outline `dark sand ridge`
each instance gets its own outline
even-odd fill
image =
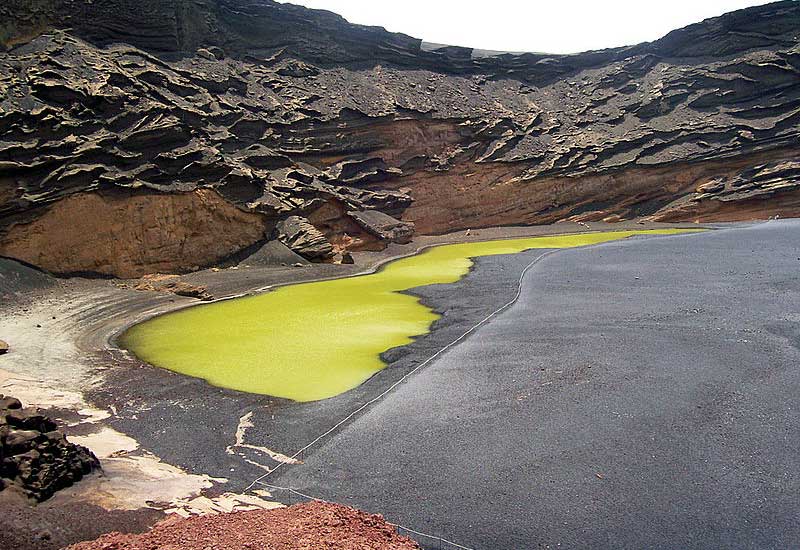
[[[108,475],[104,480],[87,481],[75,492],[78,501],[98,502],[110,508],[140,509],[147,500],[163,501],[163,506],[204,489],[210,495],[239,490],[274,464],[266,449],[287,453],[298,448],[329,425],[331,418],[341,418],[418,360],[399,349],[386,355],[397,368],[387,369],[387,376],[311,410],[282,401],[212,388],[204,383],[147,366],[108,345],[109,338],[132,323],[155,314],[194,304],[194,300],[150,292],[135,292],[112,281],[75,279],[57,282],[57,286],[4,300],[0,331],[12,345],[13,353],[0,359],[0,384],[7,393],[18,393],[30,403],[58,407],[55,415],[76,423],[71,432],[89,435],[82,443],[102,447],[106,455],[118,450],[118,458],[106,459]],[[425,246],[442,243],[584,231],[588,228],[571,223],[545,227],[488,229],[435,237],[423,237],[406,246],[393,246],[382,253],[356,254],[357,266],[314,265],[302,268],[258,265],[218,271],[208,270],[183,277],[189,282],[206,285],[218,297],[255,291],[270,285],[354,274]],[[414,343],[424,352],[442,345],[431,337],[441,332],[443,339],[450,324],[443,320],[431,336]],[[631,224],[590,224],[592,230],[640,229],[666,226]],[[488,287],[476,293],[488,302],[473,302],[475,316],[492,305],[494,296]],[[87,398],[95,407],[80,417],[75,411],[86,407]],[[215,483],[203,474],[230,479],[229,483]],[[503,288],[504,279],[497,278],[493,288]],[[187,475],[171,468],[174,464],[194,475]],[[102,485],[102,499],[98,499],[97,485]],[[142,450],[148,451],[165,461],[161,462]]]

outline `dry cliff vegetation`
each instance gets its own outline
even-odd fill
[[[379,247],[392,239],[407,239],[413,222],[418,232],[431,233],[489,225],[644,217],[657,220],[718,220],[797,214],[800,207],[800,149],[797,144],[800,113],[800,6],[791,0],[736,12],[676,31],[655,43],[569,56],[493,54],[454,47],[432,49],[409,37],[349,24],[336,15],[262,0],[10,0],[0,10],[0,160],[0,253],[61,273],[89,272],[132,277],[154,271],[185,271],[210,264],[276,237],[307,257],[329,262],[345,249]]]

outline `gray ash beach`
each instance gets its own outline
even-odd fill
[[[304,465],[282,469],[269,483],[353,505],[375,505],[397,521],[477,549],[552,548],[790,548],[800,544],[797,495],[800,490],[800,414],[794,405],[800,383],[797,312],[800,308],[800,221],[787,221],[701,234],[632,239],[557,253],[538,263],[525,279],[521,298],[514,306],[433,363],[308,457]]]
[[[134,291],[110,280],[43,280],[39,288],[20,293],[8,309],[20,325],[7,339],[18,348],[0,361],[7,393],[26,388],[31,397],[74,425],[70,428],[83,444],[103,447],[107,472],[77,485],[69,503],[81,502],[100,524],[116,525],[137,512],[142,519],[128,522],[139,531],[165,509],[191,511],[199,494],[213,503],[243,493],[256,479],[386,514],[391,520],[481,548],[512,548],[540,532],[550,542],[562,540],[589,546],[601,544],[597,534],[582,538],[574,526],[546,534],[531,518],[534,498],[558,509],[579,500],[585,477],[576,477],[561,500],[543,498],[541,491],[582,468],[594,439],[587,439],[584,451],[573,453],[576,440],[561,433],[574,421],[582,438],[594,420],[580,389],[595,399],[631,397],[636,414],[643,414],[649,400],[670,401],[664,389],[685,392],[678,383],[659,382],[656,393],[635,373],[663,354],[664,347],[647,352],[652,326],[644,333],[637,316],[605,319],[619,308],[618,300],[639,300],[662,314],[644,323],[670,329],[680,295],[655,290],[692,281],[685,294],[696,305],[685,309],[703,311],[708,294],[688,295],[727,273],[721,238],[753,250],[750,262],[763,262],[773,230],[778,247],[796,227],[792,223],[772,222],[749,229],[742,223],[722,231],[679,237],[646,237],[549,255],[526,276],[520,303],[402,383],[388,395],[303,454],[299,465],[287,458],[364,403],[369,401],[515,295],[521,271],[545,250],[477,259],[473,270],[458,283],[417,288],[411,292],[443,315],[430,332],[410,345],[384,353],[387,368],[355,390],[329,400],[302,404],[230,391],[146,365],[108,342],[131,322],[197,302],[170,294]],[[363,253],[355,266],[313,265],[301,268],[262,265],[196,273],[182,279],[205,286],[217,297],[250,292],[275,284],[354,274],[431,244],[587,230],[563,225],[544,228],[507,228],[423,239],[379,254]],[[596,436],[610,441],[591,476],[599,484],[608,478],[602,461],[625,451],[625,439],[601,422]],[[263,505],[297,502],[297,496],[256,483]],[[502,324],[510,339],[491,338],[500,348],[461,355],[488,340],[482,335]],[[626,337],[613,343],[589,336],[598,320]],[[625,499],[641,490],[632,480],[609,490],[612,499]],[[560,426],[561,439],[543,439],[542,422]],[[538,455],[546,443],[559,467],[548,474],[541,465],[556,467]],[[168,480],[162,503],[143,496]],[[478,515],[503,526],[503,533],[479,527]],[[624,532],[614,534],[632,546],[648,541]],[[605,514],[606,529],[625,523],[624,517]],[[702,432],[687,431],[685,445],[698,445]],[[592,224],[591,229],[611,230],[648,227]],[[645,356],[633,367],[626,346]],[[571,358],[579,344],[592,358]],[[139,495],[120,490],[137,480]],[[658,433],[666,419],[656,418],[651,429]],[[465,506],[466,515],[448,509],[447,505]],[[105,501],[89,496],[102,486]],[[671,421],[682,418],[682,409],[671,411]],[[485,421],[488,416],[502,420],[503,427]],[[675,242],[671,257],[660,249]],[[79,541],[75,533],[58,543]],[[646,290],[664,298],[656,304]],[[691,271],[705,266],[705,278]],[[685,267],[678,255],[688,253]],[[631,284],[641,287],[633,298]],[[687,489],[678,481],[675,492]]]

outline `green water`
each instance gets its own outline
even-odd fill
[[[413,337],[426,333],[439,316],[418,302],[417,298],[398,292],[425,285],[456,282],[468,272],[474,257],[514,253],[536,248],[563,248],[589,245],[623,238],[636,234],[671,234],[682,230],[626,231],[492,241],[438,246],[417,255],[392,262],[376,273],[363,276],[287,286],[263,294],[194,307],[158,317],[133,327],[122,336],[121,343],[147,363],[206,380],[214,385],[246,392],[276,396],[304,402],[329,398],[356,387],[385,366],[378,356],[389,349],[410,343]]]

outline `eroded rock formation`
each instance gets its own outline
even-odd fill
[[[278,239],[290,249],[305,258],[311,260],[325,260],[331,258],[334,254],[333,247],[324,235],[305,218],[298,216],[292,216],[280,222],[277,227]]]
[[[92,272],[122,276],[191,270],[281,235],[275,228],[298,216],[311,226],[295,240],[316,243],[310,257],[326,259],[345,250],[382,247],[387,239],[407,237],[412,228],[427,233],[501,224],[643,217],[666,220],[735,219],[797,213],[800,100],[800,6],[792,0],[746,9],[679,30],[651,43],[568,56],[494,53],[455,47],[433,47],[411,37],[351,24],[333,14],[265,0],[93,0],[10,0],[0,12],[0,142],[0,252],[59,273]],[[109,214],[121,230],[122,254],[107,255]],[[82,203],[103,204],[99,215],[82,220]]]
[[[227,202],[211,189],[196,189],[185,193],[133,192],[119,191],[72,194],[52,204],[39,216],[27,223],[18,225],[0,241],[0,254],[19,259],[58,274],[95,273],[130,278],[161,271],[191,271],[209,265],[266,238],[272,227],[263,215],[244,211]]]

